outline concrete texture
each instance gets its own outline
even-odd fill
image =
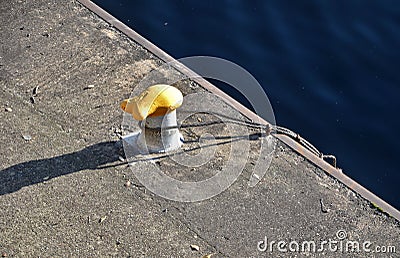
[[[224,125],[214,124],[191,128],[192,123],[209,122],[216,118],[209,115],[197,114],[184,120],[182,131],[188,143],[183,148],[188,151],[196,149],[196,137],[207,132],[217,136],[219,143],[212,161],[195,169],[188,169],[164,155],[150,160],[135,161],[130,169],[122,160],[124,153],[118,134],[125,132],[122,112],[119,108],[120,101],[131,95],[133,88],[147,75],[163,63],[144,48],[120,33],[75,1],[23,1],[11,0],[0,4],[1,37],[0,68],[0,147],[0,255],[11,257],[200,257],[211,253],[214,257],[311,256],[396,257],[400,251],[400,224],[278,141],[270,169],[256,187],[250,188],[247,184],[259,153],[259,139],[246,137],[240,139],[241,144],[250,146],[249,156],[239,156],[235,162],[244,166],[243,173],[233,185],[221,194],[202,202],[184,203],[166,200],[146,190],[135,177],[135,170],[144,171],[154,165],[173,177],[188,180],[197,180],[211,176],[226,164],[232,142],[224,140],[231,135]],[[371,250],[377,246],[395,246],[397,253],[361,253],[332,252],[326,247],[323,252],[280,252],[276,246],[270,251],[261,252],[256,247],[266,236],[269,241],[314,241],[318,244],[329,239],[337,240],[337,230],[345,230],[349,241],[372,241]],[[186,95],[206,91],[187,79],[175,84]],[[180,75],[167,72],[149,78],[155,82]],[[244,135],[253,131],[239,127],[234,131]],[[228,116],[245,119],[232,109]],[[208,101],[210,106],[224,104]],[[197,245],[200,250],[194,250],[190,245]]]

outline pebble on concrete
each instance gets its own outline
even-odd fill
[[[210,254],[202,256],[202,258],[211,258],[211,256],[212,256],[216,253],[211,253],[213,254]]]
[[[95,87],[95,86],[91,84],[91,85],[86,86],[84,89],[85,90],[91,89]]]
[[[200,249],[198,245],[193,244],[189,246],[191,247],[190,248],[194,251],[199,251]]]
[[[23,139],[27,141],[29,141],[33,138],[29,135],[27,134],[23,134],[25,135],[22,135]]]
[[[99,219],[99,223],[101,223],[106,220],[107,216],[104,216]]]
[[[37,86],[33,89],[32,93],[33,95],[37,95],[38,94],[38,90],[39,86]]]

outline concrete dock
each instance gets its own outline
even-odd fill
[[[124,133],[123,114],[119,106],[122,99],[129,97],[136,86],[150,73],[166,63],[157,50],[147,47],[144,38],[133,38],[115,25],[119,22],[113,19],[114,27],[92,11],[76,0],[45,0],[31,1],[9,0],[1,4],[0,101],[0,257],[200,257],[211,254],[215,257],[301,257],[305,256],[350,257],[398,257],[400,252],[400,224],[397,211],[371,194],[362,191],[336,169],[305,152],[301,155],[295,144],[282,136],[276,136],[277,144],[271,164],[259,183],[254,187],[249,187],[248,182],[259,154],[259,138],[240,137],[240,145],[249,146],[249,155],[234,160],[233,167],[243,165],[243,172],[229,188],[212,198],[197,202],[181,202],[168,200],[153,193],[140,183],[135,175],[135,169],[144,172],[154,165],[172,177],[184,180],[202,180],[223,169],[228,160],[234,141],[222,141],[232,136],[224,126],[217,123],[190,128],[189,124],[214,121],[206,114],[196,114],[183,122],[182,133],[189,144],[182,146],[186,150],[196,147],[195,137],[206,133],[219,136],[215,157],[205,164],[194,169],[178,164],[167,155],[141,160],[129,167],[126,162],[120,135]],[[172,74],[167,71],[152,78],[154,84],[170,76],[183,77],[176,85],[185,95],[210,92],[210,88],[188,79],[177,70]],[[206,99],[192,102],[193,108],[200,104],[228,110],[225,114],[239,120],[245,120],[246,112],[240,112],[234,107]],[[254,129],[241,126],[235,132],[251,135]],[[358,252],[345,249],[349,242],[351,246],[359,245]]]

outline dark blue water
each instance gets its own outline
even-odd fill
[[[294,130],[311,142],[324,153],[337,155],[338,163],[345,173],[394,206],[400,209],[399,139],[400,125],[398,113],[400,109],[400,1],[358,1],[354,0],[332,1],[178,1],[162,1],[96,0],[95,2],[171,55],[176,58],[199,55],[216,56],[232,61],[245,68],[256,78],[266,91],[274,108],[277,124]],[[242,97],[233,92],[234,97],[245,103]]]

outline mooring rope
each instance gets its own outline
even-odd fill
[[[235,118],[230,117],[222,114],[218,114],[218,116],[223,117],[228,120],[220,121],[215,121],[205,122],[193,124],[183,124],[179,126],[172,126],[160,128],[157,129],[162,129],[185,128],[205,126],[224,123],[229,123],[255,128],[262,130],[264,130],[256,136],[261,137],[266,136],[270,134],[274,135],[275,134],[282,134],[287,136],[291,138],[297,142],[315,155],[326,161],[332,165],[336,168],[336,157],[333,155],[326,155],[321,152],[313,145],[308,141],[302,137],[297,133],[287,128],[281,126],[266,124],[257,123],[253,121],[240,120]]]
[[[289,129],[279,126],[272,126],[272,129],[273,128],[271,132],[273,134],[283,134],[288,136],[295,140],[308,150],[312,152],[314,154],[328,162],[330,160],[332,165],[336,168],[337,166],[336,161],[336,157],[333,155],[326,155],[321,152],[313,145],[308,141],[303,138],[297,133],[294,132]]]
[[[288,136],[300,144],[315,155],[319,157],[328,162],[336,168],[336,157],[333,155],[326,155],[321,152],[313,145],[308,141],[302,137],[298,134],[287,128],[281,126],[257,123],[253,121],[246,121],[235,119],[231,117],[219,114],[217,115],[227,118],[229,121],[229,123],[232,123],[265,130],[265,132],[260,132],[259,137],[265,136],[269,134],[282,134]],[[218,122],[213,122],[209,123],[202,123],[201,126],[215,124]],[[189,124],[187,127],[191,127]],[[227,120],[223,122],[228,122]],[[184,127],[186,126],[181,126]]]

